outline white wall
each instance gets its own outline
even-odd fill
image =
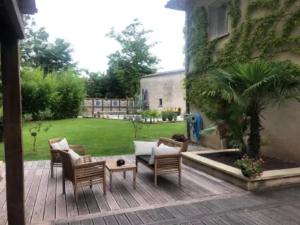
[[[183,72],[179,72],[181,73],[158,75],[156,75],[145,77],[141,79],[141,89],[147,89],[148,93],[149,101],[149,105],[150,109],[156,109],[160,111],[169,108],[180,107],[182,115],[186,113],[185,91],[184,86],[184,82],[185,76]],[[163,103],[162,107],[159,107],[159,100],[161,98]]]

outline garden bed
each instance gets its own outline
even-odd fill
[[[183,162],[188,165],[194,168],[234,184],[247,190],[259,190],[277,187],[282,186],[291,186],[300,184],[300,165],[295,163],[286,162],[267,157],[264,158],[266,162],[264,166],[264,172],[259,176],[255,178],[250,179],[242,175],[241,171],[234,166],[234,162],[240,157],[238,149],[229,149],[227,150],[223,150],[188,152],[183,153]]]
[[[201,154],[201,156],[205,157],[209,159],[214,160],[221,163],[237,168],[238,167],[234,164],[236,160],[240,159],[242,155],[238,152],[220,152],[218,153]],[[300,167],[300,163],[294,163],[281,160],[278,159],[265,156],[260,157],[262,158],[264,162],[262,165],[264,171],[270,170],[287,169]]]

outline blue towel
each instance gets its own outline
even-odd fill
[[[193,135],[196,139],[198,144],[199,142],[200,144],[201,135],[201,131],[203,128],[203,119],[201,115],[196,113],[197,114],[194,114],[193,132]]]

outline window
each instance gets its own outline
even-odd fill
[[[163,106],[163,102],[161,97],[159,100],[159,107],[162,107]]]
[[[229,33],[228,26],[227,3],[223,1],[217,1],[215,2],[209,6],[208,11],[209,16],[208,20],[209,24],[209,38],[212,39],[218,38],[228,34]]]

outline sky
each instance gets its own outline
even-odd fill
[[[154,32],[149,36],[150,41],[159,42],[151,51],[161,60],[157,67],[159,72],[184,68],[184,53],[183,55],[184,41],[183,30],[185,17],[184,12],[168,9],[164,7],[168,0],[86,0],[82,1],[76,0],[36,0],[38,12],[35,16],[38,26],[45,27],[50,36],[50,41],[56,38],[62,38],[71,43],[73,50],[73,60],[79,63],[77,67],[87,69],[92,72],[104,72],[107,68],[107,56],[117,50],[119,46],[114,40],[105,36],[113,26],[116,31],[121,31],[136,18],[140,20],[146,29],[150,29]]]

